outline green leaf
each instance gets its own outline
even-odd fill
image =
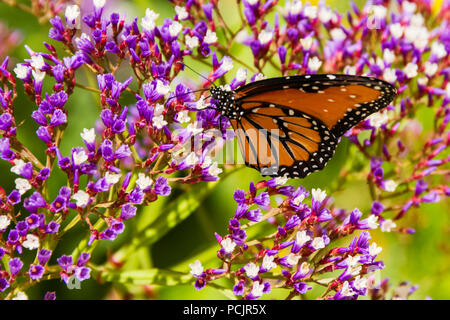
[[[127,256],[138,248],[143,246],[148,247],[157,241],[170,231],[173,228],[190,216],[201,204],[203,200],[218,184],[218,182],[208,182],[210,183],[195,185],[190,191],[186,192],[167,205],[162,214],[147,227],[134,237],[133,241],[130,245],[123,249],[118,254],[118,256],[123,257]]]

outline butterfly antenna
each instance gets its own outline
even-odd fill
[[[206,77],[201,74],[192,68],[180,61],[177,61],[177,63],[181,63],[182,64],[189,69],[204,79],[208,82],[214,87],[215,87],[214,83],[211,81]]]
[[[180,97],[185,96],[191,93],[201,92],[209,90],[210,89],[198,89],[200,90],[195,90],[184,93],[170,97],[169,97],[164,103],[165,106],[171,99]]]

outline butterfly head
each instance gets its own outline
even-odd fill
[[[228,87],[221,86],[217,87],[210,88],[211,97],[216,101],[217,109],[222,115],[227,117],[230,119],[234,119],[239,120],[242,115],[242,110],[241,112],[236,104],[235,97],[235,92]]]

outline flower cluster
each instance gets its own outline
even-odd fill
[[[314,286],[323,286],[325,289],[320,299],[355,299],[362,295],[367,295],[375,271],[385,268],[383,262],[375,259],[382,249],[375,242],[370,243],[371,236],[367,230],[378,228],[378,217],[371,215],[363,220],[361,212],[357,209],[350,211],[339,209],[329,205],[329,199],[324,191],[315,188],[311,192],[311,201],[307,200],[310,195],[302,186],[296,188],[290,185],[283,185],[287,179],[277,178],[253,184],[251,182],[248,193],[238,189],[234,194],[234,198],[237,203],[237,208],[233,217],[229,222],[227,236],[215,235],[221,247],[217,253],[218,258],[223,262],[223,269],[208,269],[204,271],[199,260],[190,265],[193,276],[197,279],[195,285],[199,290],[212,281],[227,275],[234,282],[233,291],[236,296],[241,296],[245,299],[256,299],[276,288],[284,288],[289,290],[288,299],[305,294]],[[359,230],[364,230],[345,247],[335,247],[334,242]],[[258,228],[265,231],[258,240],[248,236],[251,228]],[[332,271],[339,271],[336,276],[329,276]]]
[[[25,45],[29,58],[13,66],[6,57],[0,65],[0,158],[10,164],[10,171],[16,176],[12,190],[0,188],[0,256],[3,262],[0,272],[0,293],[5,298],[26,298],[24,290],[44,279],[60,278],[66,283],[88,280],[91,275],[108,278],[108,272],[119,272],[126,257],[111,259],[102,267],[89,262],[99,242],[114,240],[124,233],[128,220],[136,216],[140,207],[171,196],[173,188],[188,190],[193,183],[217,181],[223,170],[213,156],[234,136],[228,120],[216,111],[204,93],[213,82],[227,77],[230,90],[247,83],[247,73],[252,81],[264,78],[270,67],[283,75],[323,72],[372,75],[394,84],[401,92],[394,105],[364,121],[345,134],[354,145],[350,153],[356,161],[348,161],[339,178],[341,186],[358,178],[369,182],[372,197],[371,212],[364,217],[361,211],[334,208],[324,190],[312,189],[312,196],[302,187],[294,188],[279,178],[251,184],[248,192],[238,190],[234,193],[237,209],[228,226],[228,235],[215,235],[221,247],[216,255],[224,263],[222,268],[205,270],[199,261],[190,266],[198,289],[219,278],[227,276],[232,280],[234,295],[255,300],[275,287],[289,289],[288,298],[305,294],[315,285],[325,287],[321,299],[355,299],[362,295],[386,297],[385,283],[378,290],[371,277],[385,265],[376,258],[381,249],[370,241],[369,229],[414,233],[413,228],[397,227],[396,221],[410,209],[426,202],[437,202],[450,194],[444,178],[448,176],[449,114],[449,53],[448,16],[440,14],[431,22],[432,12],[428,2],[399,1],[390,6],[387,1],[371,1],[361,10],[355,4],[346,16],[334,11],[322,2],[317,6],[295,0],[280,8],[276,1],[238,0],[239,28],[231,28],[222,14],[217,1],[174,0],[174,16],[159,22],[159,14],[147,8],[144,18],[127,21],[122,13],[105,14],[106,0],[93,0],[93,10],[82,16],[80,6],[58,1],[37,1],[37,16],[50,21],[49,42],[44,42],[46,52],[37,52]],[[73,95],[84,90],[94,94],[99,102],[88,107],[98,111],[97,122],[80,132],[82,144],[65,153],[60,143],[71,120],[69,111]],[[31,115],[47,161],[43,163],[18,138],[19,124],[15,114],[17,92],[16,81],[20,81],[35,107]],[[209,67],[203,86],[184,80],[186,59],[198,60]],[[85,239],[70,251],[55,257],[59,241],[76,227],[85,231]],[[431,129],[421,129],[418,112],[431,114],[435,122]],[[253,55],[252,64],[233,55],[233,44]],[[64,176],[64,184],[48,187],[54,176]],[[261,239],[248,236],[250,227],[265,233]],[[334,243],[348,235],[355,237],[345,247]],[[25,252],[36,256],[32,263],[22,257]],[[55,299],[55,292],[48,292],[44,299]],[[235,62],[243,67],[232,73]],[[86,76],[90,79],[94,86],[83,83]],[[179,205],[187,211],[191,202]],[[166,227],[159,223],[156,233]]]
[[[170,180],[189,184],[204,181],[215,181],[222,171],[209,155],[210,150],[233,136],[227,133],[228,121],[217,116],[214,110],[207,110],[207,101],[196,99],[191,88],[182,84],[173,85],[172,81],[184,67],[183,60],[185,56],[199,55],[212,58],[213,67],[212,80],[222,76],[234,66],[226,56],[220,62],[210,48],[217,40],[216,34],[203,22],[192,28],[181,25],[186,16],[181,7],[177,7],[175,19],[166,19],[160,27],[154,23],[159,15],[148,9],[139,24],[137,18],[128,24],[119,13],[113,13],[108,17],[103,15],[105,1],[94,1],[94,11],[82,17],[78,5],[67,5],[64,18],[56,16],[50,19],[51,27],[48,36],[72,54],[61,57],[54,45],[44,42],[47,52],[36,52],[26,45],[30,58],[16,65],[13,72],[8,71],[9,58],[3,61],[0,68],[0,79],[4,85],[0,92],[2,111],[0,118],[0,157],[11,164],[11,171],[18,176],[15,180],[15,188],[9,192],[1,190],[0,201],[1,206],[0,229],[5,236],[1,243],[1,255],[8,255],[10,271],[2,271],[0,291],[4,292],[9,287],[13,288],[16,278],[23,275],[36,282],[45,275],[58,274],[57,268],[46,265],[60,238],[80,221],[88,232],[86,246],[94,248],[98,240],[113,240],[125,230],[125,221],[135,216],[138,205],[145,205],[171,194]],[[67,155],[60,151],[62,137],[69,121],[68,104],[75,91],[84,89],[95,92],[100,100],[98,122],[80,133],[84,145],[73,147]],[[26,94],[37,105],[31,116],[37,125],[36,134],[45,147],[47,159],[45,165],[17,139],[17,125],[15,117],[16,79],[22,80]],[[89,256],[77,249],[73,254],[55,258],[60,270],[60,278],[66,282],[73,276],[80,281],[90,278]],[[48,181],[57,169],[66,176],[66,182],[54,196],[49,192]],[[29,271],[21,272],[23,264],[17,256],[22,254],[24,248],[37,251],[36,259],[40,261],[30,265]],[[79,82],[77,72],[81,68],[88,70],[97,79],[97,88],[88,87]],[[119,82],[115,73],[126,63],[136,75]],[[123,106],[122,97],[127,94],[134,95],[134,103]],[[44,82],[52,83],[51,92],[44,92]],[[193,138],[200,147],[188,145]],[[207,129],[218,128],[213,136]],[[18,289],[14,287],[8,295],[12,296]],[[197,119],[192,120],[193,111]]]

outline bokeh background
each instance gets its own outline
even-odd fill
[[[439,203],[423,204],[419,210],[413,208],[398,225],[414,228],[417,233],[410,235],[372,231],[374,241],[383,248],[378,258],[384,261],[386,268],[379,273],[379,279],[388,277],[392,285],[407,281],[421,287],[412,295],[413,299],[450,299],[450,204],[447,199]],[[225,234],[228,220],[234,214],[235,206],[232,195],[236,188],[247,190],[250,182],[263,180],[258,172],[248,168],[235,168],[230,166],[216,185],[207,192],[200,205],[188,218],[169,231],[153,245],[133,252],[127,259],[125,268],[134,269],[153,267],[187,272],[189,264],[199,258],[205,267],[219,267],[219,260],[214,256],[218,246],[213,233]],[[225,299],[223,295],[209,287],[198,292],[190,285],[163,287],[148,285],[121,285],[109,283],[99,283],[92,278],[82,283],[82,290],[69,290],[61,280],[45,281],[27,291],[29,298],[41,299],[46,291],[56,291],[57,299],[116,299],[129,297],[147,299]],[[356,150],[344,138],[338,148],[335,156],[322,172],[315,173],[302,180],[290,180],[291,185],[302,185],[308,189],[319,187],[326,190],[340,190],[331,194],[337,206],[349,209],[358,208],[365,213],[369,211],[371,202],[368,187],[364,181],[347,184],[342,188],[336,185],[336,178],[341,167],[347,161],[360,162]],[[40,23],[30,14],[9,6],[0,1],[0,31],[14,36],[14,41],[19,46],[0,50],[2,60],[6,54],[10,56],[10,68],[29,57],[24,47],[25,43],[36,51],[45,51],[43,41],[53,42],[48,36],[49,22]],[[103,241],[95,250],[92,261],[100,265],[114,252],[128,243],[133,234],[145,229],[156,216],[162,215],[175,198],[187,192],[198,192],[206,187],[206,183],[175,190],[169,198],[162,197],[150,206],[141,209],[137,217],[128,222],[126,232],[113,242]],[[83,128],[93,127],[98,116],[99,105],[97,96],[76,87],[77,92],[68,100],[69,124],[61,144],[61,152],[66,155],[72,147],[82,145],[80,134]],[[141,0],[129,1],[107,0],[106,12],[114,11],[126,14],[129,20],[136,16],[140,19],[148,8],[160,13],[157,23],[162,23],[163,19],[174,15],[173,5],[169,1],[157,0]],[[18,132],[19,139],[40,158],[44,160],[44,144],[34,135],[38,125],[29,117],[35,106],[24,94],[16,99],[17,122],[24,121]],[[55,252],[56,256],[71,252],[88,231],[80,227],[67,235]],[[9,193],[14,187],[14,177],[6,163],[0,162],[0,185]],[[233,12],[234,0],[220,0],[225,18],[231,26],[236,18]],[[240,45],[232,45],[233,54],[244,60],[252,61],[250,49]],[[327,4],[341,12],[348,10],[350,6],[347,1],[327,0]],[[53,175],[51,183],[54,193],[65,183],[63,175]],[[187,70],[181,80],[201,84],[199,77]],[[79,75],[84,83],[95,86],[96,81],[81,71]],[[202,64],[191,61],[185,62],[199,72],[207,70]],[[90,10],[91,2],[82,0],[82,11]],[[423,126],[433,125],[427,121],[428,114],[424,113]],[[283,296],[276,290],[266,298]],[[441,1],[435,1],[434,8],[439,11]],[[230,76],[234,75],[239,66],[236,62]],[[267,69],[265,76],[275,75],[273,70]],[[357,5],[362,8],[364,1],[356,0]],[[18,91],[24,93],[19,80]]]

